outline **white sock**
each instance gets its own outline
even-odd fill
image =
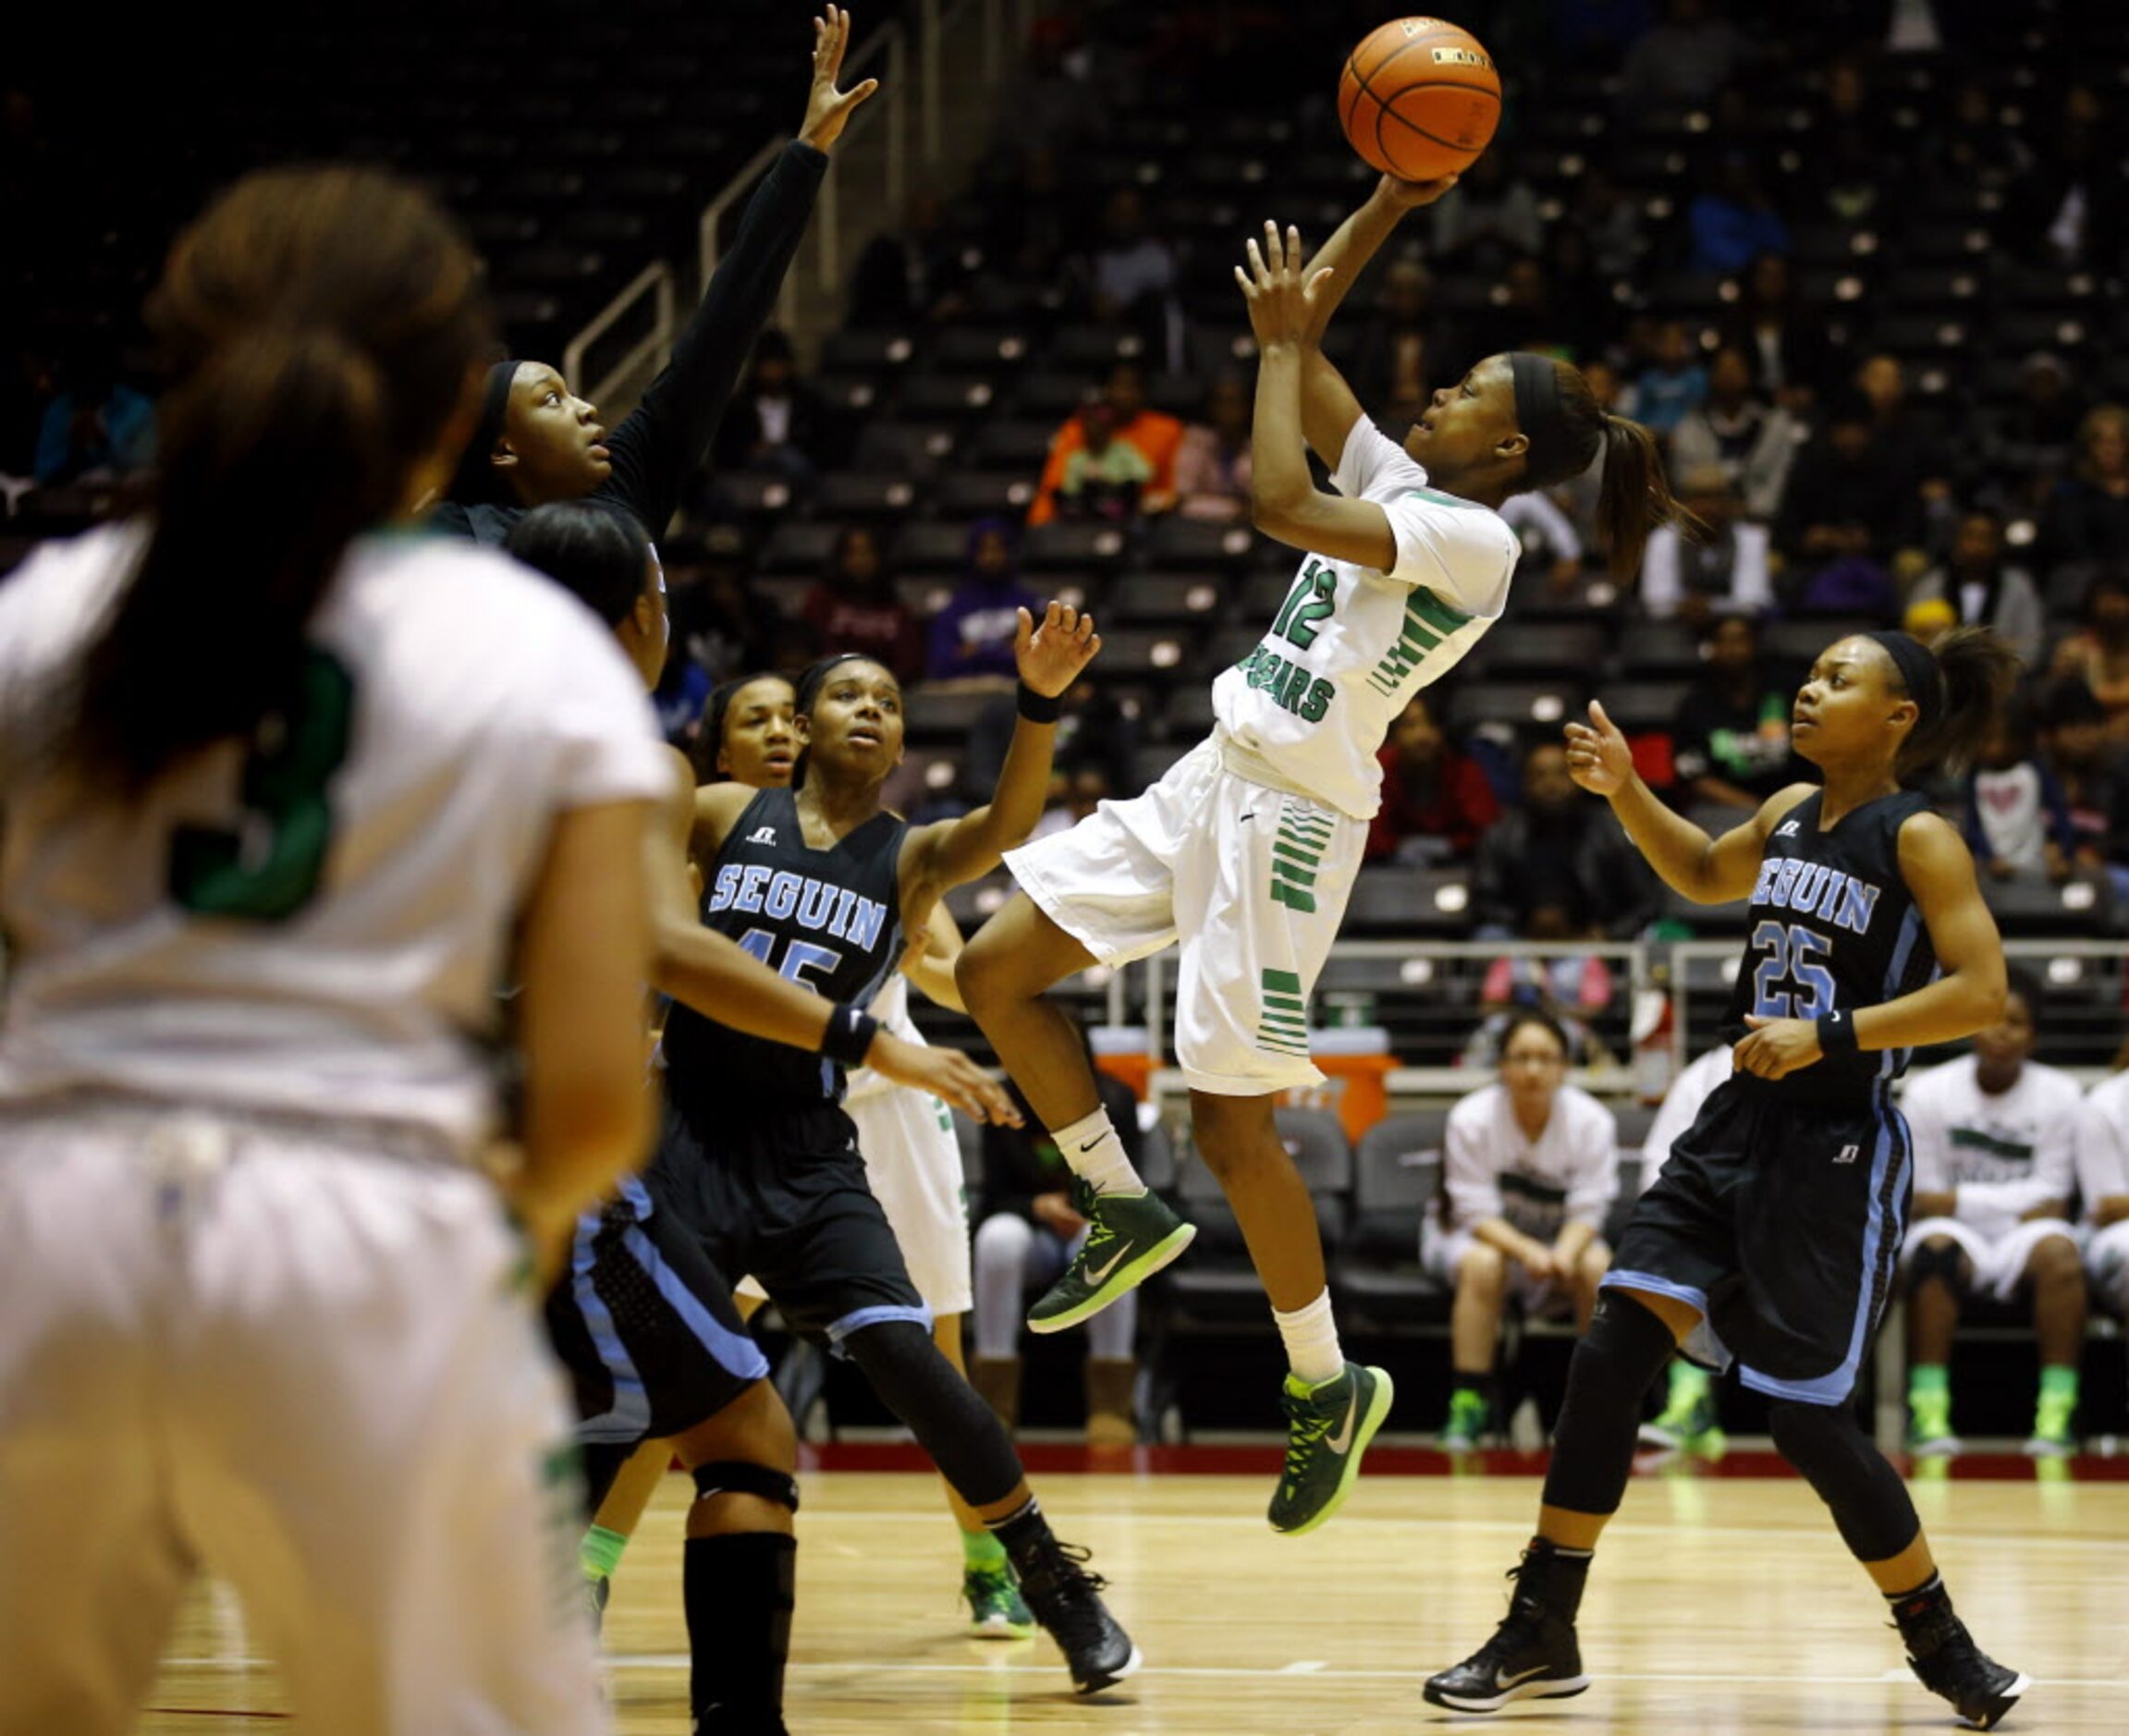
[[[1074,1173],[1089,1181],[1098,1193],[1137,1193],[1145,1192],[1147,1186],[1132,1166],[1106,1109],[1098,1108],[1092,1114],[1063,1128],[1052,1130],[1052,1136],[1064,1158]]]
[[[1314,1301],[1292,1313],[1272,1312],[1294,1375],[1309,1386],[1317,1386],[1340,1375],[1345,1365],[1332,1313],[1331,1301],[1328,1289]]]

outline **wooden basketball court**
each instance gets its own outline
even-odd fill
[[[1276,1455],[1251,1452],[1252,1473],[1039,1474],[1038,1489],[1062,1537],[1088,1545],[1147,1661],[1143,1674],[1102,1701],[1077,1700],[1049,1642],[975,1643],[958,1632],[959,1550],[932,1477],[913,1471],[808,1473],[801,1516],[801,1597],[788,1720],[800,1736],[1059,1730],[1227,1736],[1399,1732],[1451,1720],[1419,1699],[1422,1678],[1474,1647],[1504,1608],[1504,1573],[1527,1533],[1538,1489],[1528,1461],[1501,1454],[1458,1474],[1372,1474],[1332,1525],[1304,1539],[1276,1537],[1261,1518]],[[1581,1623],[1594,1688],[1580,1699],[1517,1707],[1495,1722],[1590,1732],[1922,1731],[1957,1728],[1949,1709],[1911,1680],[1874,1589],[1843,1553],[1817,1499],[1794,1477],[1709,1475],[1687,1468],[1637,1477],[1602,1552]],[[1924,1482],[1915,1492],[1960,1608],[1986,1648],[2037,1683],[2004,1730],[2102,1731],[2129,1725],[2129,1482],[2039,1480],[2013,1461],[2001,1478]],[[688,1483],[670,1476],[618,1582],[606,1628],[618,1730],[682,1736],[689,1730],[678,1544]],[[159,1733],[252,1730],[286,1716],[272,1666],[251,1657],[234,1600],[210,1587],[190,1599],[142,1728]],[[1440,1470],[1434,1454],[1401,1453],[1386,1461]]]

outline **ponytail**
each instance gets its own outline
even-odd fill
[[[1510,491],[1522,494],[1556,486],[1578,477],[1601,457],[1602,468],[1597,516],[1613,577],[1624,581],[1636,576],[1652,530],[1669,523],[1696,540],[1707,534],[1707,527],[1678,501],[1670,490],[1655,434],[1639,423],[1609,413],[1599,401],[1583,373],[1569,363],[1522,352],[1511,352],[1519,422],[1528,440],[1524,471]]]
[[[181,755],[222,738],[249,736],[293,694],[303,633],[352,536],[389,514],[401,471],[387,444],[382,378],[372,361],[327,325],[268,324],[238,335],[164,401],[152,538],[135,573],[85,664],[79,702],[77,742],[82,756],[136,791]]]
[[[302,641],[355,536],[398,515],[422,463],[437,455],[493,334],[475,255],[426,194],[375,170],[269,170],[244,177],[178,237],[146,312],[177,382],[162,401],[160,451],[147,547],[86,656],[59,726],[63,756],[135,793],[184,755],[223,739],[250,737],[295,701],[302,663]]]
[[[1995,723],[2018,678],[2023,659],[1992,630],[1983,628],[1960,628],[1946,634],[1930,648],[1943,689],[1942,709],[1926,725],[1919,724],[1909,734],[1899,753],[1896,769],[1903,777],[1934,766],[1956,775],[1965,772]]]

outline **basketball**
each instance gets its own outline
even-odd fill
[[[1393,20],[1376,29],[1354,48],[1341,75],[1338,111],[1348,142],[1369,165],[1404,180],[1427,181],[1465,169],[1486,149],[1499,124],[1501,107],[1499,77],[1490,55],[1468,31],[1444,19],[1422,17]]]

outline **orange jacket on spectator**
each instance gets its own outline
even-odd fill
[[[1141,499],[1142,510],[1163,511],[1174,502],[1174,463],[1185,426],[1177,417],[1153,410],[1142,410],[1130,422],[1120,425],[1115,438],[1134,446],[1144,456],[1153,471],[1153,480]],[[1053,440],[1037,495],[1029,511],[1027,522],[1033,527],[1049,522],[1057,516],[1057,496],[1070,457],[1083,446],[1083,425],[1077,412],[1065,422]]]

